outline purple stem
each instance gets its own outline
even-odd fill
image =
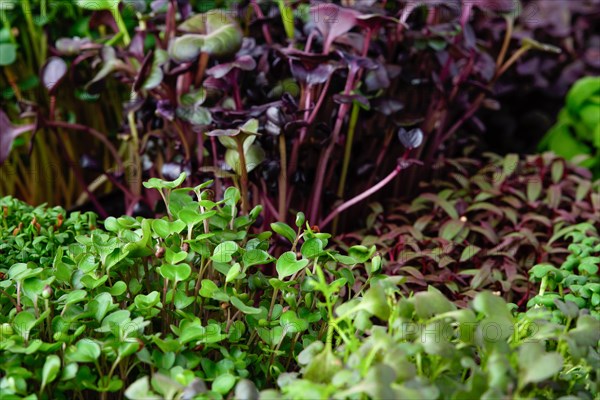
[[[262,196],[264,203],[268,210],[273,216],[275,220],[279,220],[279,213],[276,209],[272,202],[270,201],[267,190],[266,189],[266,185],[265,180],[261,181],[262,187]]]
[[[239,84],[239,68],[238,70],[237,68],[232,71],[231,75],[230,82],[233,88],[234,99],[236,107],[236,110],[240,111],[244,108],[243,107]]]
[[[320,109],[321,108],[331,82],[331,75],[325,83],[319,95],[318,101],[310,113],[309,111],[310,107],[310,98],[312,93],[311,86],[307,87],[308,93],[305,101],[304,118],[306,122],[306,126],[301,129],[299,138],[294,143],[291,154],[291,157],[288,168],[288,180],[292,177],[297,167],[300,146],[302,145],[306,136],[308,128],[314,121]],[[287,196],[286,207],[289,207],[293,192],[293,185],[290,185]]]
[[[108,149],[117,163],[120,169],[123,170],[123,164],[121,159],[116,149],[110,141],[100,132],[92,128],[83,125],[61,121],[45,121],[45,125],[49,127],[60,128],[82,131],[91,135],[102,142]]]
[[[308,125],[302,128],[299,136],[294,142],[288,167],[288,180],[293,176],[293,174],[296,170],[298,161],[299,149],[307,133]],[[307,84],[305,91],[306,91],[304,107],[304,119],[308,121],[310,110],[311,96],[312,90],[312,86]]]
[[[345,103],[340,105],[331,141],[327,147],[322,153],[318,165],[316,179],[313,186],[310,219],[314,221],[318,219],[319,208],[321,201],[321,196],[323,188],[324,180],[327,169],[328,162],[332,154],[334,147],[336,144],[343,125],[344,118],[350,109],[352,103]],[[359,70],[355,65],[350,65],[347,79],[344,91],[344,94],[349,95],[354,86],[354,83],[356,75]]]
[[[308,119],[308,125],[312,124],[318,113],[326,96],[328,88],[329,88],[331,80],[331,76],[330,76],[323,87],[319,96],[319,98]]]
[[[262,29],[265,40],[268,45],[272,45],[272,39],[268,25],[269,24],[263,23],[262,25]],[[251,4],[256,14],[259,18],[260,19],[264,19],[264,15],[261,10],[259,5],[256,2],[256,0],[251,0]]]
[[[88,185],[86,184],[81,171],[77,168],[76,164],[70,157],[67,148],[59,136],[58,141],[59,145],[68,164],[70,165],[77,180],[87,194],[90,200],[93,204],[96,210],[102,219],[106,219],[109,215],[99,202],[93,193],[89,189]]]
[[[378,183],[362,193],[347,201],[343,203],[332,211],[326,218],[319,223],[319,228],[322,229],[326,226],[339,214],[350,207],[358,203],[380,190],[384,187],[396,177],[401,171],[408,166],[403,163],[398,163],[394,170]]]

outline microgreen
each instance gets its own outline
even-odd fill
[[[409,202],[398,201],[385,212],[382,206],[372,205],[372,215],[367,219],[368,229],[359,232],[359,236],[348,236],[347,244],[377,245],[382,253],[389,261],[383,267],[386,272],[408,277],[406,287],[415,290],[431,285],[444,289],[444,293],[456,301],[471,298],[481,289],[493,290],[522,307],[536,294],[530,280],[537,269],[531,269],[537,264],[560,266],[565,260],[569,245],[569,233],[577,231],[578,224],[599,225],[599,181],[593,181],[589,172],[548,153],[521,159],[516,155],[499,156],[488,154],[484,161],[465,157],[440,163],[434,180],[422,188],[423,193]],[[593,265],[593,259],[583,265]]]
[[[220,1],[198,4],[185,0],[171,1],[79,0],[72,3],[37,0],[24,0],[21,8],[12,0],[3,5],[1,43],[6,67],[6,118],[0,118],[11,134],[1,136],[0,162],[6,162],[7,178],[0,183],[0,193],[18,194],[32,203],[46,202],[94,208],[104,218],[123,214],[149,216],[159,211],[156,193],[141,187],[145,178],[173,180],[186,171],[191,186],[215,178],[215,197],[222,198],[223,188],[234,183],[240,190],[243,215],[259,204],[264,205],[262,229],[277,221],[291,223],[298,210],[304,210],[313,223],[332,222],[332,231],[353,227],[358,204],[379,193],[394,197],[409,193],[426,179],[438,151],[455,140],[456,134],[478,118],[478,111],[493,103],[494,88],[521,58],[555,49],[531,39],[515,41],[514,28],[532,23],[510,2],[476,1],[448,15],[442,2],[376,2],[367,9],[359,2],[328,3],[287,1],[229,3]],[[18,176],[26,176],[25,169],[52,164],[57,171],[42,170],[45,182],[19,182]],[[35,147],[35,152],[30,166],[22,160],[23,151]],[[421,169],[412,161],[399,168],[398,158],[407,159],[406,155],[423,162]],[[81,135],[93,141],[93,149],[79,144]],[[483,20],[472,9],[491,11]],[[23,57],[13,61],[15,48],[23,49]],[[31,104],[26,114],[16,104]],[[35,79],[26,90],[21,88],[29,78]],[[42,84],[47,90],[28,90]],[[493,16],[505,15],[505,22]]]
[[[271,232],[252,233],[250,229],[261,209],[240,216],[237,207],[242,197],[236,188],[228,188],[221,202],[205,201],[208,184],[191,188],[179,187],[185,180],[184,173],[176,181],[150,180],[145,186],[161,192],[172,218],[150,219],[126,217],[108,218],[97,228],[94,215],[74,213],[67,218],[63,209],[32,208],[12,198],[0,199],[4,212],[1,229],[3,240],[1,317],[0,364],[6,373],[0,379],[3,395],[22,396],[35,391],[39,398],[70,398],[95,392],[99,398],[124,395],[132,399],[148,396],[182,396],[186,391],[211,397],[224,396],[231,392],[272,386],[281,372],[295,368],[296,358],[306,343],[324,339],[328,329],[323,316],[330,315],[341,291],[355,295],[374,275],[359,276],[360,265],[370,260],[368,252],[358,261],[351,255],[342,255],[327,247],[330,235],[312,231],[302,214],[297,215],[298,230],[277,228],[289,237],[288,251],[278,255],[271,253]],[[35,374],[23,375],[24,368],[40,371]],[[337,259],[353,265],[353,270],[344,267]],[[28,353],[27,361],[19,356]]]

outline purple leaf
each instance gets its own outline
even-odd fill
[[[512,12],[516,9],[517,3],[515,0],[470,0],[474,5],[484,10],[490,11],[498,13],[507,13]]]
[[[227,136],[231,137],[232,136],[236,136],[240,133],[240,129],[217,129],[205,133],[207,134],[205,135],[213,137]]]
[[[398,132],[398,136],[403,146],[407,149],[413,149],[418,147],[422,144],[423,140],[423,134],[420,128],[416,128],[409,130],[404,129],[406,128],[401,128]]]
[[[68,69],[67,65],[65,61],[59,57],[50,57],[42,69],[41,78],[44,85],[49,92],[53,92],[56,87],[64,77],[66,74]]]
[[[378,64],[370,58],[364,57],[360,57],[344,52],[339,52],[343,61],[344,61],[352,68],[364,68],[369,70],[373,70],[378,68]]]
[[[348,95],[340,93],[333,95],[333,99],[336,103],[343,104],[351,104],[356,102],[363,106],[363,108],[368,109],[370,108],[369,100],[365,96],[358,94],[352,94]]]
[[[170,101],[168,100],[158,100],[156,110],[156,114],[170,121],[174,120],[175,114],[175,110]]]
[[[317,54],[309,52],[306,52],[292,48],[285,48],[283,49],[276,49],[277,52],[281,54],[286,58],[291,61],[298,61],[302,63],[305,67],[311,69],[316,67],[319,65],[327,62],[334,59],[338,60],[340,55],[337,51],[330,54]]]
[[[399,21],[397,19],[383,15],[377,14],[370,14],[360,15],[360,14],[356,16],[356,21],[359,26],[372,30],[378,30],[382,26],[388,24],[395,24]]]
[[[133,86],[133,91],[139,91],[144,81],[149,75],[151,70],[153,59],[153,53],[151,50],[146,56],[143,61],[135,80]]]
[[[89,22],[89,26],[90,30],[94,30],[101,26],[106,26],[110,28],[114,33],[119,32],[119,28],[115,19],[111,12],[108,10],[101,10],[97,11],[94,11],[91,16]]]
[[[143,59],[145,51],[144,50],[144,43],[146,36],[146,31],[141,31],[143,32],[138,32],[134,35],[128,48],[128,51],[134,56],[139,59]]]
[[[302,63],[295,61],[290,61],[290,65],[292,74],[296,79],[300,81],[305,82],[309,85],[314,85],[324,83],[329,79],[332,74],[337,68],[333,65],[328,63],[319,65],[313,69],[307,69]]]
[[[471,0],[463,2],[460,20],[461,25],[463,28],[466,26],[469,19],[472,13],[472,8],[477,7],[485,11],[490,11],[494,13],[498,13],[503,14],[514,12],[517,4],[514,0]]]
[[[203,83],[203,87],[208,90],[206,91],[212,92],[219,91],[224,92],[228,90],[230,86],[226,81],[209,76],[207,76]]]
[[[206,71],[206,74],[213,77],[218,79],[222,78],[235,68],[246,71],[254,70],[256,67],[256,61],[252,57],[248,55],[238,57],[235,61],[219,64],[213,67]]]
[[[584,61],[591,67],[596,69],[600,69],[600,46],[598,47],[589,47],[586,51],[583,57]]]
[[[378,68],[368,72],[365,77],[365,82],[367,91],[374,92],[379,90],[388,88],[391,83],[386,70],[381,64]]]
[[[177,7],[180,13],[182,18],[184,19],[188,19],[192,12],[192,7],[189,0],[177,0]]]
[[[35,124],[29,124],[21,126],[17,126],[13,125],[7,115],[0,109],[0,165],[7,159],[11,150],[13,141],[19,136],[24,133],[35,129]]]
[[[400,22],[405,25],[408,18],[416,8],[423,6],[430,8],[444,4],[444,0],[408,0],[404,2],[407,3],[406,4],[403,10],[400,18]],[[457,0],[449,1],[450,6],[454,6],[455,1]]]
[[[350,48],[356,52],[361,53],[364,47],[366,39],[364,33],[353,32],[349,32],[344,35],[336,39],[336,43],[341,47]]]
[[[374,105],[374,109],[379,112],[386,116],[388,116],[398,112],[404,109],[404,104],[397,100],[388,98],[381,98],[376,100]]]
[[[94,44],[87,38],[83,38],[75,37],[73,38],[61,38],[57,40],[55,46],[58,51],[63,55],[75,55],[80,54],[83,50],[97,48],[101,48],[101,45]]]
[[[334,4],[326,3],[311,7],[311,13],[312,19],[323,36],[324,40],[324,54],[329,53],[330,47],[334,40],[338,37],[348,32],[356,26],[359,13],[351,9],[340,7]]]
[[[478,57],[476,62],[475,67],[483,79],[483,80],[487,82],[491,81],[496,71],[496,65],[495,60],[487,53],[483,52],[478,54]]]
[[[162,8],[164,8],[167,6],[168,2],[168,0],[153,0],[151,4],[151,7],[152,11],[156,12],[160,12]]]

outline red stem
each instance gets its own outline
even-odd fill
[[[89,189],[81,173],[76,164],[70,157],[67,148],[59,136],[58,141],[60,148],[64,154],[65,159],[72,169],[75,176],[78,182],[83,189],[86,193],[102,219],[106,219],[109,215],[99,202],[96,197]]]
[[[399,163],[396,167],[391,173],[378,183],[362,193],[347,201],[343,203],[332,211],[326,218],[319,223],[319,228],[322,229],[326,226],[339,214],[350,207],[356,204],[370,196],[380,190],[384,187],[396,177],[406,166]]]
[[[319,160],[316,177],[313,188],[312,195],[312,201],[310,215],[310,219],[314,221],[318,219],[319,215],[318,215],[321,202],[321,196],[323,189],[323,185],[328,163],[338,139],[345,117],[349,110],[351,105],[350,103],[345,103],[340,105],[333,133],[329,145],[323,151]],[[348,96],[353,88],[355,79],[358,69],[352,66],[350,66],[344,92]]]
[[[265,40],[268,45],[272,45],[272,39],[268,25],[265,23],[262,24],[262,29]],[[251,0],[251,4],[256,14],[259,18],[260,19],[264,19],[264,15],[261,10],[259,5],[256,2],[256,0]]]
[[[116,149],[111,142],[107,139],[105,135],[98,131],[92,128],[83,125],[61,121],[45,121],[45,125],[49,127],[63,128],[66,129],[82,131],[91,135],[102,142],[108,149],[117,163],[120,169],[123,170],[123,166],[122,161]]]

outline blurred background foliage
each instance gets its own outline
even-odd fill
[[[241,184],[244,175],[227,163],[226,147],[203,134],[215,129],[232,129],[255,115],[260,120],[260,131],[276,131],[258,137],[255,144],[265,155],[248,174],[252,204],[265,203],[267,220],[286,220],[285,210],[307,210],[312,221],[324,218],[335,205],[374,186],[405,152],[395,137],[399,129],[417,128],[425,135],[425,146],[410,154],[426,165],[409,169],[381,196],[400,197],[418,191],[419,182],[431,176],[431,166],[438,157],[458,155],[466,144],[499,153],[530,153],[547,148],[576,161],[579,154],[590,156],[582,163],[598,173],[598,79],[587,78],[575,84],[578,79],[599,73],[600,13],[598,1],[537,0],[467,3],[338,1],[341,22],[350,11],[353,26],[327,32],[311,19],[310,8],[322,2],[296,1],[203,1],[174,0],[98,2],[99,8],[86,1],[28,0],[2,0],[0,4],[0,79],[1,137],[0,195],[12,194],[34,205],[43,202],[98,211],[102,216],[121,214],[153,214],[156,198],[141,189],[141,181],[152,176],[171,178],[185,169],[197,181],[218,177],[218,185]],[[160,50],[169,51],[169,42],[183,33],[176,26],[191,16],[218,8],[226,10],[245,38],[236,56],[202,58],[183,64],[171,60],[157,65]],[[318,78],[318,92],[304,84],[296,68],[298,61],[309,69],[321,64],[332,70]],[[140,90],[140,83],[158,69],[166,77],[156,89]],[[187,102],[210,111],[209,121],[181,114]],[[232,73],[204,75],[207,70],[229,63]],[[344,87],[352,66],[360,70],[350,89]],[[343,116],[341,129],[335,128],[335,112]],[[302,105],[322,107],[311,116]],[[406,28],[396,28],[394,17],[406,22]],[[219,92],[224,98],[215,102],[209,94]],[[306,54],[289,52],[291,48],[304,49]],[[282,111],[267,112],[271,103]],[[276,135],[284,130],[287,142]],[[326,101],[317,103],[320,93]]]

